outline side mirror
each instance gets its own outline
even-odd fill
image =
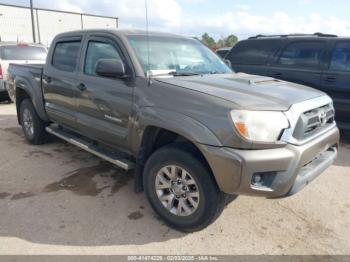
[[[224,61],[228,67],[229,66],[232,70],[232,64],[230,60],[226,59],[224,59]]]
[[[126,73],[124,64],[120,60],[116,59],[99,59],[97,62],[95,71],[97,75],[105,77],[116,78],[124,78],[126,77]]]

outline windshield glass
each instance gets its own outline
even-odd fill
[[[28,46],[12,45],[10,46],[2,46],[1,49],[1,58],[4,60],[45,60],[46,58],[47,52],[45,48],[40,47]]]
[[[129,42],[133,48],[145,72],[152,71],[153,74],[168,74],[172,72],[178,74],[200,74],[223,73],[233,72],[222,60],[209,49],[197,40],[192,39],[173,37],[165,37],[149,36],[149,44],[147,44],[147,36],[139,35],[133,35],[128,37]],[[148,45],[149,47],[149,64],[148,61]]]

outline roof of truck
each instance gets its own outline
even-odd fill
[[[150,31],[134,29],[84,29],[86,30],[81,30],[71,31],[59,34],[60,37],[65,36],[73,35],[79,33],[84,34],[89,33],[100,32],[98,33],[105,32],[112,33],[118,35],[125,35],[123,36],[132,35],[138,35],[161,36],[186,38],[186,36],[179,35],[171,33],[162,32],[156,31]],[[190,38],[192,37],[187,37]]]

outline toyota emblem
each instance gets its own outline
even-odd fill
[[[327,117],[326,112],[323,111],[319,112],[319,113],[318,117],[321,124],[321,126],[322,126],[326,125],[327,119]]]

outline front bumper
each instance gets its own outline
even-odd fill
[[[336,158],[339,139],[339,129],[335,127],[328,132],[314,139],[306,144],[299,146],[288,144],[284,148],[257,150],[240,150],[228,148],[221,148],[204,145],[199,145],[199,147],[206,158],[212,170],[219,187],[224,193],[272,197],[270,198],[288,196],[296,193],[317,177],[331,165]]]

